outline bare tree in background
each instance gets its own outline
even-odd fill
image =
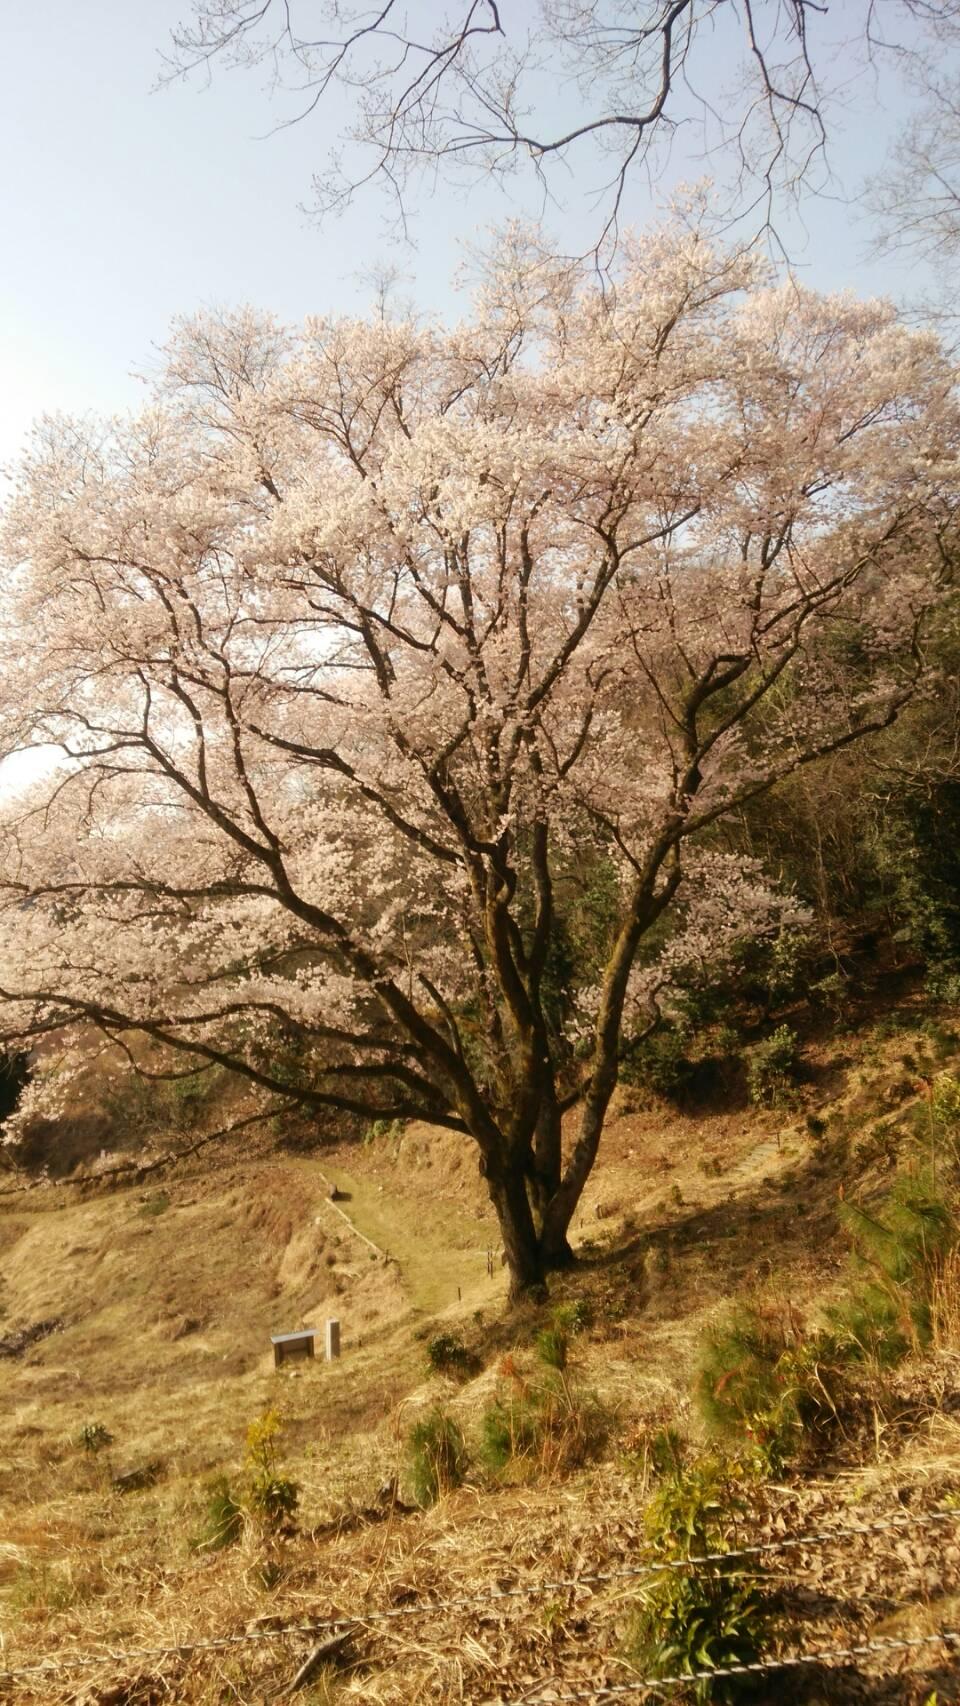
[[[194,0],[193,15],[174,32],[169,71],[174,76],[221,61],[234,66],[270,66],[275,86],[293,91],[299,101],[289,122],[310,118],[338,88],[352,101],[352,119],[337,151],[313,180],[318,213],[344,208],[360,188],[376,182],[388,189],[403,225],[417,176],[534,175],[543,196],[550,194],[559,170],[576,168],[596,191],[598,254],[614,245],[625,188],[637,170],[661,177],[678,128],[692,129],[707,171],[725,181],[722,216],[751,213],[771,231],[783,201],[829,178],[825,152],[834,111],[858,77],[887,55],[908,63],[960,24],[960,0],[684,0],[456,0],[442,8],[433,0]],[[740,56],[733,88],[722,86],[723,69]],[[558,89],[570,118],[557,123]]]
[[[876,248],[883,254],[903,249],[932,264],[954,261],[960,256],[960,74],[940,76],[930,70],[924,81],[924,102],[893,150],[890,170],[871,181],[870,204],[879,221],[880,233]]]

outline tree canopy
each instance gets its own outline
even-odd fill
[[[6,519],[0,658],[2,751],[55,743],[63,762],[25,797],[3,802],[0,988],[9,1043],[92,1024],[152,1070],[228,1065],[262,1098],[386,1119],[420,1117],[462,1133],[475,1148],[499,1217],[516,1292],[568,1257],[567,1229],[596,1155],[624,1041],[651,1021],[679,963],[782,926],[796,904],[716,839],[716,826],[779,783],[893,721],[927,681],[924,633],[954,553],[958,424],[952,374],[932,334],[906,329],[888,306],[773,285],[756,255],[719,248],[681,223],[625,245],[613,288],[515,233],[492,263],[470,317],[457,325],[313,319],[293,330],[251,311],[178,324],[151,404],[134,420],[42,424]],[[570,897],[599,869],[606,884],[606,922],[589,956],[570,945]],[[64,1074],[27,1092],[63,1104],[70,1082]]]

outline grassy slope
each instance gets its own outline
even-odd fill
[[[726,1296],[775,1290],[800,1302],[828,1288],[843,1255],[832,1206],[841,1180],[879,1186],[896,1144],[925,1120],[902,1057],[929,1071],[936,1065],[928,1037],[909,1034],[820,1043],[800,1108],[787,1117],[739,1109],[685,1116],[623,1096],[573,1233],[585,1265],[558,1290],[591,1295],[597,1324],[580,1349],[583,1377],[614,1411],[617,1448],[606,1462],[563,1483],[464,1492],[427,1515],[360,1522],[337,1537],[328,1524],[346,1511],[369,1506],[378,1484],[400,1464],[400,1441],[413,1415],[441,1396],[469,1428],[495,1384],[497,1353],[531,1338],[533,1320],[503,1317],[504,1273],[487,1276],[485,1254],[496,1233],[470,1153],[449,1135],[418,1128],[315,1161],[261,1151],[171,1176],[161,1188],[116,1190],[79,1201],[65,1186],[0,1203],[0,1331],[50,1314],[64,1316],[64,1329],[0,1368],[0,1620],[6,1665],[48,1653],[184,1640],[188,1634],[242,1629],[259,1616],[329,1615],[411,1590],[478,1592],[491,1580],[602,1562],[636,1536],[645,1484],[644,1429],[662,1419],[690,1426],[688,1394],[697,1334]],[[344,1682],[345,1697],[385,1701],[494,1699],[512,1675],[580,1674],[591,1639],[564,1604],[551,1621],[539,1601],[521,1618],[505,1615],[463,1637],[463,1619],[371,1632],[364,1642],[369,1666]],[[284,1409],[289,1469],[303,1485],[298,1536],[211,1556],[189,1552],[203,1476],[239,1466],[246,1423],[272,1403]],[[910,1431],[877,1430],[871,1462],[784,1496],[793,1521],[837,1504],[882,1508],[890,1479],[931,1499],[960,1482],[956,1425],[944,1403]],[[128,1704],[169,1697],[184,1701],[259,1700],[297,1667],[281,1643],[207,1659],[107,1666],[91,1682],[126,1680]],[[344,1359],[273,1372],[268,1334],[333,1315],[344,1322]],[[461,1330],[488,1363],[478,1380],[458,1389],[426,1374],[422,1339],[441,1327]],[[109,1477],[152,1460],[161,1465],[155,1486],[121,1498]],[[76,1432],[92,1420],[108,1426],[116,1443],[98,1459],[76,1450]],[[77,1678],[66,1676],[17,1693],[18,1701],[75,1699]],[[897,1568],[923,1591],[943,1556],[911,1554]],[[326,1201],[330,1177],[344,1194],[342,1212],[394,1259],[380,1261]],[[813,1143],[803,1121],[811,1108],[833,1115],[827,1140]],[[855,1605],[863,1558],[838,1563]],[[840,1613],[820,1613],[824,1629],[849,1628]]]

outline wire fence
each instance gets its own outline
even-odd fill
[[[769,1673],[815,1664],[854,1660],[879,1653],[891,1654],[933,1645],[960,1647],[960,1632],[939,1631],[935,1633],[909,1638],[877,1638],[848,1647],[826,1648],[803,1653],[789,1654],[773,1659],[728,1666],[721,1666],[683,1674],[640,1679],[567,1692],[557,1692],[551,1687],[547,1692],[523,1693],[502,1706],[566,1706],[570,1703],[594,1702],[598,1706],[606,1701],[633,1694],[656,1692],[671,1687],[712,1680]],[[542,1691],[543,1682],[536,1685]]]
[[[493,1602],[514,1601],[581,1592],[623,1581],[654,1577],[661,1574],[810,1548],[822,1549],[866,1536],[960,1523],[959,1508],[893,1515],[882,1520],[809,1531],[720,1552],[657,1561],[502,1587],[491,1586],[479,1595],[466,1595],[443,1600],[419,1599],[406,1605],[364,1608],[349,1616],[312,1619],[155,1646],[113,1648],[90,1653],[73,1653],[26,1666],[0,1670],[0,1687],[20,1679],[139,1661],[178,1658],[276,1640],[327,1637],[371,1625],[456,1612],[488,1609]],[[511,1706],[554,1706],[560,1702],[597,1700],[684,1684],[694,1680],[785,1668],[937,1643],[960,1646],[960,1633],[941,1630],[935,1634],[894,1642],[881,1639],[856,1647],[790,1655],[745,1666],[707,1670],[690,1675],[644,1679],[566,1694],[551,1692],[518,1696]]]

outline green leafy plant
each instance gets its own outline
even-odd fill
[[[692,1064],[688,1052],[689,1035],[686,1027],[679,1023],[655,1032],[641,1040],[625,1044],[620,1077],[625,1084],[641,1086],[666,1099],[678,1098],[689,1083],[692,1072]]]
[[[283,1420],[276,1410],[270,1409],[248,1426],[245,1459],[249,1505],[252,1513],[272,1527],[276,1527],[293,1514],[298,1505],[300,1488],[297,1482],[283,1475],[280,1471],[277,1441],[283,1429]]]
[[[470,1377],[479,1371],[480,1363],[476,1355],[468,1349],[459,1335],[448,1333],[442,1333],[433,1337],[426,1346],[428,1362],[433,1371],[465,1379]]]
[[[747,1570],[742,1560],[724,1556],[735,1546],[736,1529],[745,1507],[741,1470],[718,1459],[706,1458],[681,1467],[667,1477],[647,1509],[646,1526],[651,1562],[673,1565],[650,1577],[640,1589],[637,1608],[627,1631],[627,1655],[650,1676],[692,1675],[710,1669],[756,1662],[766,1650],[774,1628],[771,1603],[754,1566]],[[744,1678],[705,1678],[692,1685],[697,1701],[734,1701],[745,1694]]]
[[[80,1449],[92,1455],[96,1455],[113,1443],[114,1437],[103,1423],[99,1421],[92,1421],[84,1424],[80,1429],[77,1435],[77,1444]]]
[[[777,1106],[786,1101],[795,1078],[798,1061],[797,1036],[790,1026],[783,1024],[763,1041],[745,1050],[748,1097],[754,1105]]]
[[[409,1477],[416,1502],[423,1507],[433,1505],[441,1495],[462,1485],[470,1464],[463,1432],[455,1420],[439,1408],[435,1408],[413,1425],[408,1436],[407,1453]]]

